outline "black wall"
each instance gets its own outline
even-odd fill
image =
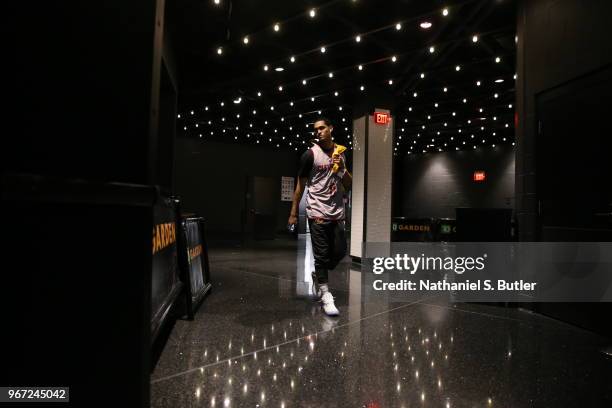
[[[547,180],[537,180],[538,175],[536,169],[551,163],[547,156],[551,151],[538,151],[539,119],[537,109],[538,97],[580,81],[586,82],[598,75],[612,63],[612,2],[605,0],[580,1],[574,0],[542,0],[538,1],[524,0],[519,3],[518,23],[516,104],[518,122],[517,127],[517,151],[516,174],[517,215],[520,241],[537,241],[540,237],[539,199],[537,186]],[[582,303],[566,304],[536,304],[527,306],[540,312],[611,337],[612,331],[609,321],[611,310],[610,304]],[[599,134],[588,131],[574,136],[580,143],[598,143],[596,136],[603,142],[610,138],[608,134]],[[580,171],[589,166],[589,158],[578,160],[570,152],[566,152],[568,165]],[[601,189],[609,188],[609,175],[602,175]],[[573,111],[574,119],[577,123],[589,119]],[[589,98],[588,88],[584,87],[580,93],[580,98]],[[591,100],[597,98],[596,88],[592,88]],[[609,104],[608,100],[601,100],[601,104]],[[557,115],[567,114],[558,110]],[[547,112],[549,118],[555,112]],[[577,193],[568,190],[569,195]],[[599,144],[604,149],[606,144]]]
[[[269,177],[276,178],[279,189],[277,210],[275,215],[277,232],[284,230],[289,214],[291,202],[280,202],[281,176],[297,176],[298,152],[267,147],[201,141],[197,139],[178,138],[176,142],[175,171],[175,191],[182,199],[184,211],[194,212],[206,218],[207,233],[214,239],[240,239],[247,198],[249,176]]]
[[[394,199],[394,216],[455,218],[455,207],[493,208],[514,208],[514,192],[515,154],[513,146],[501,146],[491,147],[487,146],[472,150],[421,155],[406,155],[395,162]],[[478,170],[486,171],[486,181],[477,183],[473,181],[473,173]]]
[[[612,2],[605,0],[579,1],[575,0],[544,0],[536,1],[526,0],[519,3],[518,23],[516,105],[518,119],[517,132],[516,192],[517,198],[517,216],[521,241],[535,241],[538,237],[538,200],[536,188],[536,162],[545,160],[545,157],[536,157],[536,146],[538,127],[536,104],[538,95],[564,85],[578,78],[591,75],[612,62]],[[581,165],[568,157],[576,167]],[[583,141],[585,135],[576,135]],[[582,120],[576,116],[575,121]]]
[[[4,51],[3,124],[4,130],[0,152],[0,203],[5,214],[0,257],[8,273],[0,288],[0,320],[12,329],[3,331],[1,383],[28,386],[51,384],[70,386],[71,406],[111,405],[118,400],[130,407],[149,407],[151,361],[151,247],[154,204],[158,196],[153,184],[167,184],[172,165],[164,154],[171,148],[175,114],[172,101],[171,68],[166,69],[165,91],[161,89],[164,18],[164,0],[127,2],[111,0],[103,4],[78,1],[46,2],[10,2],[4,8],[0,41]],[[115,389],[116,394],[100,393],[100,389]]]

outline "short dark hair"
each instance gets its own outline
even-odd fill
[[[329,118],[325,117],[319,117],[312,123],[315,123],[319,121],[323,121],[327,127],[333,127],[333,123],[332,122]]]

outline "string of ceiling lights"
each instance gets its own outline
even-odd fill
[[[263,102],[265,94],[277,96],[282,94],[288,90],[292,86],[301,84],[300,89],[309,84],[314,80],[325,77],[332,79],[336,76],[340,75],[346,70],[355,69],[362,71],[367,67],[377,64],[381,64],[390,61],[395,64],[399,59],[415,53],[427,51],[432,54],[438,49],[459,41],[466,41],[465,37],[427,46],[402,53],[375,59],[367,62],[337,69],[329,72],[306,76],[301,80],[276,85],[272,88],[265,88],[263,94],[261,89],[256,93],[257,98],[253,97],[254,100]],[[359,89],[359,92],[365,92],[367,84],[361,83],[358,89],[355,85],[354,89],[348,87],[338,88],[334,91],[320,93],[306,97],[278,103],[270,104],[267,108],[268,115],[276,116],[276,120],[280,117],[281,124],[287,124],[294,118],[302,119],[303,117],[316,114],[321,115],[322,112],[330,112],[335,109],[346,112],[351,109],[341,105],[336,107],[322,109],[316,109],[304,112],[290,114],[286,112],[284,114],[279,111],[288,105],[296,110],[295,105],[307,101],[314,102],[316,101],[320,103],[322,99],[333,94],[337,98],[341,92],[343,94],[349,90],[354,90]],[[397,23],[387,25],[365,32],[328,44],[293,55],[288,59],[291,63],[295,63],[297,59],[302,56],[317,52],[324,54],[331,48],[350,41],[361,43],[364,38],[378,32],[394,28],[398,31],[402,29],[405,24],[412,21],[421,20],[426,16],[433,15],[434,11],[422,15],[401,21]],[[443,70],[447,70],[454,69],[458,72],[464,69],[475,66],[480,62],[484,62],[485,58],[481,61],[458,65],[452,64],[444,66],[438,66],[426,72],[422,72],[419,76],[421,80],[434,73],[439,73]],[[413,97],[430,93],[441,91],[446,94],[455,87],[456,84],[447,84],[442,88],[427,88],[419,89],[416,96],[413,92]],[[490,34],[492,36],[501,31],[499,29],[488,33],[472,34],[468,39],[473,43],[478,43],[483,38]],[[479,79],[476,83],[476,87],[490,82],[499,83],[498,80],[503,79],[496,75],[495,79]],[[259,128],[259,127],[254,128],[251,122],[249,129],[253,129],[253,132],[258,131],[260,136],[264,136],[264,131],[268,132],[267,126],[269,121],[265,120],[266,127]],[[398,80],[404,79],[413,74],[402,74],[386,81],[386,85],[394,85],[393,79]],[[442,129],[437,131],[437,136],[458,129],[461,134],[461,128],[448,127],[448,129]],[[277,23],[273,26],[273,32],[279,32],[289,19],[283,22]],[[253,33],[248,36],[243,37],[243,44],[248,45],[253,40]],[[234,106],[239,105],[242,101],[242,97],[251,93],[243,93],[234,100]],[[420,25],[421,29],[428,29],[432,26],[431,22],[426,21],[422,21]],[[494,58],[495,64],[499,64],[506,55],[500,54]],[[272,71],[271,67],[279,64],[264,65],[264,72]],[[441,13],[444,18],[450,14],[448,8],[444,8]],[[448,102],[446,100],[434,103],[436,108],[442,106]],[[281,141],[289,141],[289,146],[292,146],[291,138],[282,136]],[[238,131],[241,127],[238,125],[232,124],[231,129]],[[502,95],[497,92],[492,95],[495,100]],[[226,133],[230,125],[228,121],[225,125],[227,129],[223,129],[222,133]],[[396,133],[401,141],[403,139],[398,128]],[[293,131],[294,124],[289,124],[288,128],[290,132]],[[315,8],[313,18],[317,15],[317,11],[324,7]],[[472,2],[472,0],[453,6],[456,7]],[[436,122],[430,122],[427,126],[436,127]],[[338,0],[327,3],[325,7],[338,2]],[[219,106],[224,109],[224,102],[220,101]],[[428,144],[427,149],[433,148],[436,146]],[[278,134],[278,129],[273,129],[274,135]],[[258,110],[254,109],[252,114],[255,116]],[[251,135],[247,133],[245,138],[250,139]],[[233,139],[237,140],[239,135],[235,134]],[[444,115],[443,114],[434,114],[434,117]],[[400,142],[398,141],[395,149],[400,146]],[[463,104],[467,102],[466,98],[463,98]],[[464,132],[469,132],[468,128],[464,128]],[[259,144],[260,140],[257,138],[255,143]],[[222,118],[221,123],[225,123],[225,118]],[[272,138],[268,138],[268,142],[272,142]],[[302,144],[306,144],[306,140],[302,140]],[[345,123],[347,118],[342,118]],[[488,108],[493,107],[489,103]],[[240,114],[237,114],[237,118],[240,118]],[[212,125],[211,120],[207,124]],[[197,122],[195,128],[199,128]],[[308,128],[308,122],[304,126]],[[348,126],[344,129],[348,132]],[[299,133],[295,137],[300,138]],[[280,143],[277,143],[277,147],[280,147]],[[490,95],[487,99],[492,99]],[[208,112],[208,107],[204,110]],[[508,128],[508,124],[506,124],[505,128]],[[407,121],[408,117],[403,119]],[[411,107],[408,111],[412,111]],[[416,122],[418,120],[411,119]],[[287,123],[283,123],[286,119]],[[416,137],[420,137],[419,133]],[[349,139],[351,135],[347,135]],[[464,146],[466,141],[463,141]],[[179,120],[181,116],[179,113]]]
[[[439,66],[434,69],[427,72],[423,72],[418,75],[418,79],[424,79],[427,75],[447,70],[453,70],[458,72],[466,68],[473,67],[477,65],[491,61],[497,63],[501,63],[502,57],[509,56],[506,54],[500,54],[491,60],[484,58],[459,65],[453,64],[443,66]],[[288,104],[292,106],[297,103],[308,101],[315,102],[312,98],[316,99],[325,96],[334,94],[337,98],[339,90],[345,91],[352,88],[347,87],[337,88],[333,91],[315,94],[303,98],[293,99],[275,104],[276,107],[282,106]],[[300,82],[295,81],[282,85],[278,85],[273,92],[283,93],[287,88],[301,83],[301,87],[309,85],[311,78],[318,78],[324,75],[319,75],[304,79]],[[411,74],[403,74],[399,75],[395,75],[393,79],[388,79],[385,83],[389,85],[393,85],[395,80],[408,78]],[[252,91],[252,95],[260,98],[267,93],[260,88],[258,91]],[[333,79],[335,74],[341,73],[344,69],[340,69],[330,72],[326,75],[328,79]],[[365,92],[366,88],[364,84],[360,83],[358,88],[355,84],[354,90],[359,89],[360,92]],[[479,79],[475,82],[476,86],[481,86],[483,79]],[[427,92],[430,88],[424,88],[419,91],[420,93]],[[444,88],[446,93],[448,89],[454,85],[446,85]],[[504,82],[497,75],[494,81]],[[242,101],[237,98],[235,103],[239,103]]]
[[[388,30],[392,30],[401,31],[407,25],[414,22],[418,22],[420,28],[425,29],[431,28],[433,24],[425,19],[437,16],[447,17],[451,14],[448,6],[440,10],[438,9],[389,24],[384,25],[365,32],[358,33],[353,36],[313,48],[291,56],[288,60],[294,63],[298,57],[307,55],[318,52],[325,53],[330,48],[346,42],[354,41],[359,43],[366,36]],[[244,46],[248,46],[253,43],[253,37],[257,34],[264,32],[269,32],[280,33],[282,27],[292,20],[303,17],[309,20],[313,20],[317,17],[321,10],[342,1],[343,0],[333,0],[316,8],[311,8],[304,12],[283,21],[278,21],[272,24],[270,32],[270,27],[243,36],[239,42]],[[466,0],[453,6],[454,9],[458,9],[477,0]],[[215,48],[215,53],[220,56],[224,54],[224,46],[219,46]],[[220,5],[220,0],[215,0],[215,5]],[[357,0],[351,0],[352,3],[357,3]],[[230,44],[233,42],[228,42],[225,44]]]
[[[299,117],[300,119],[304,116],[311,114],[315,114],[321,115],[323,111],[328,111],[332,109],[326,109],[324,110],[314,110],[293,115],[285,115],[280,117],[280,121],[279,125],[282,125],[282,122],[285,122],[285,119],[289,119],[293,117]],[[430,122],[426,125],[420,125],[420,123],[426,123],[424,119],[421,120],[417,119],[411,119],[411,122],[415,123],[416,121],[418,127],[419,125],[424,131],[427,127],[435,131],[437,122]],[[441,135],[441,131],[444,133],[451,132],[455,129],[459,129],[459,133],[461,133],[461,127],[456,127],[450,126],[450,128],[446,122],[444,125],[448,129],[441,129],[437,131],[437,136]],[[452,118],[450,113],[442,113],[434,114],[434,116],[443,116],[445,115],[451,117],[451,119],[456,116],[456,112],[452,112]],[[256,128],[254,129],[247,129],[250,131],[257,131],[264,132],[269,130],[266,128]],[[490,111],[499,108],[500,105],[494,106],[488,105],[486,109]],[[239,129],[239,127],[234,124],[227,123],[226,126],[232,128]],[[442,101],[434,103],[434,108],[438,108],[441,102],[443,104],[448,101]],[[291,124],[287,124],[288,130],[291,132],[294,125]],[[196,122],[194,126],[197,129],[202,122]],[[472,130],[468,127],[464,127],[464,131],[468,132]],[[477,104],[481,104],[485,100],[484,99],[476,101]],[[484,112],[482,107],[477,110],[481,114]],[[512,109],[512,104],[508,104],[506,108]],[[256,109],[251,112],[255,116],[257,113]],[[226,121],[224,116],[221,120],[222,124]],[[404,117],[404,123],[408,122],[408,118]],[[431,115],[428,115],[426,119],[431,120]],[[467,102],[467,98],[463,98],[463,103]],[[469,125],[472,121],[468,118],[467,122]],[[412,107],[409,107],[408,111],[413,111]],[[236,118],[240,118],[240,114],[236,114]],[[190,115],[194,115],[195,112],[192,110]],[[496,116],[502,117],[504,114],[499,114]],[[208,125],[212,125],[212,123],[209,119]],[[264,125],[268,125],[268,120],[266,120]],[[208,107],[205,107],[204,111],[208,111]],[[341,105],[337,109],[342,110]],[[277,134],[277,128],[273,131]],[[249,127],[253,128],[252,122]],[[494,122],[497,117],[493,117]],[[505,128],[508,128],[508,124],[506,124]],[[344,129],[348,132],[348,127]],[[183,129],[187,130],[186,125]],[[346,121],[346,118],[341,118],[345,121]],[[308,128],[308,122],[305,126]],[[481,130],[485,130],[482,126]],[[399,132],[399,128],[395,131]],[[421,136],[417,133],[417,137]],[[478,119],[474,118],[475,122]],[[225,128],[222,132],[225,133]],[[485,119],[481,117],[480,120]],[[507,114],[511,116],[511,113]],[[475,124],[474,127],[478,127]],[[404,130],[402,127],[402,133]],[[348,137],[350,138],[350,134]],[[180,114],[179,117],[180,120]]]

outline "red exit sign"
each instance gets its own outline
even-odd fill
[[[473,175],[473,181],[477,182],[481,182],[485,181],[486,177],[486,175],[485,171],[475,171]]]
[[[391,120],[390,116],[388,113],[380,112],[375,112],[374,115],[375,123],[384,125],[389,123]]]

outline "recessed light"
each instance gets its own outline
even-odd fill
[[[313,18],[316,16],[316,9],[311,9],[309,13],[310,17]]]
[[[246,35],[243,39],[243,43],[246,44],[250,43],[249,42],[249,37],[247,36]]]
[[[220,55],[224,52],[223,51],[222,47],[218,47],[217,50],[217,54]]]
[[[275,71],[280,72],[284,71],[284,68],[282,67],[277,67],[276,66]]]
[[[477,43],[479,39],[477,35],[474,35],[472,38],[472,42],[476,43],[476,41]]]
[[[325,53],[326,52],[326,48],[325,47],[321,47],[320,50],[321,53]]]
[[[277,23],[275,23],[273,28],[275,32],[278,32],[280,29],[280,25]]]
[[[429,52],[431,53],[434,53],[435,52],[435,48],[436,47],[432,46],[429,48]]]
[[[360,42],[361,41],[361,37],[362,36],[358,35],[355,37],[355,41],[357,42]]]
[[[401,30],[402,26],[401,23],[397,23],[395,27],[397,31]]]
[[[264,71],[268,71],[269,68],[268,65],[264,65],[263,68]]]
[[[443,16],[448,16],[449,12],[447,8],[444,8],[442,12]]]
[[[504,82],[504,79],[503,79],[499,78],[501,79],[497,79],[496,78],[495,83],[500,83]]]
[[[432,23],[430,22],[422,22],[420,25],[420,27],[424,29],[428,29],[432,27]]]
[[[293,64],[295,61],[295,57],[293,56],[291,56],[290,60]]]

